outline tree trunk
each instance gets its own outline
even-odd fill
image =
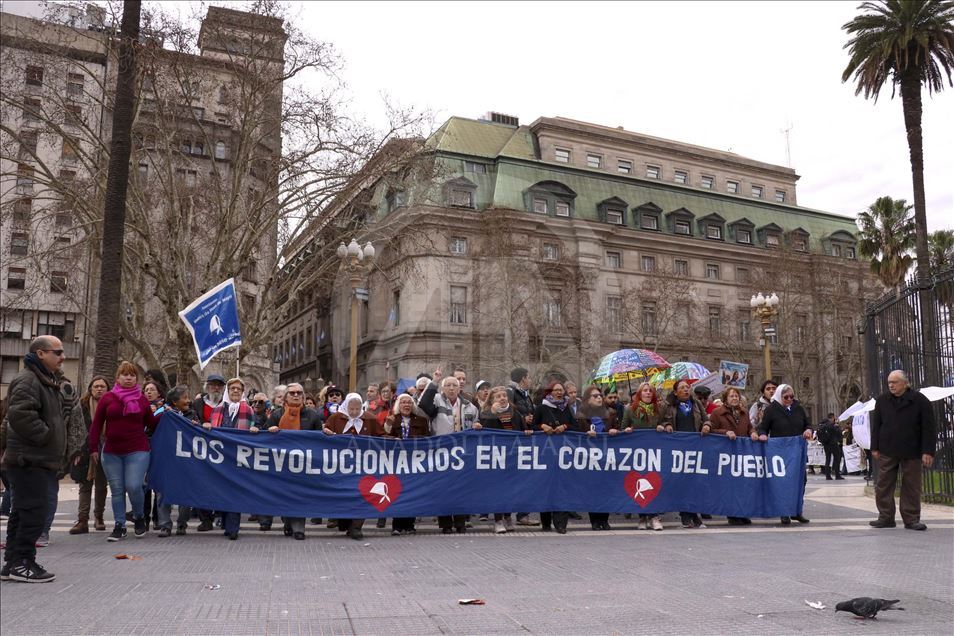
[[[912,175],[916,231],[917,285],[919,289],[920,322],[923,350],[923,367],[922,386],[940,384],[938,364],[939,360],[936,338],[934,308],[926,291],[931,279],[923,168],[922,117],[921,84],[919,71],[917,65],[913,65],[902,75],[900,88],[904,119],[908,142]]]
[[[134,110],[134,90],[136,70],[136,48],[139,38],[141,7],[141,0],[124,0],[118,55],[118,68],[116,92],[112,123],[110,156],[106,186],[103,222],[103,236],[95,340],[94,372],[109,377],[115,370],[117,364],[121,314],[123,257],[127,186],[129,179],[129,164],[131,152],[131,132]]]

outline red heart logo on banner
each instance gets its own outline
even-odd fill
[[[632,501],[642,508],[644,508],[651,503],[660,492],[662,484],[662,480],[659,472],[649,472],[644,475],[635,471],[631,471],[626,476],[624,482],[625,489]]]
[[[358,486],[361,494],[367,502],[373,506],[381,513],[390,506],[399,496],[402,490],[402,482],[395,476],[389,474],[379,478],[371,476],[366,476],[361,479]]]

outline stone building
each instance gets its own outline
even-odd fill
[[[527,127],[510,117],[493,114],[479,120],[452,117],[432,136],[427,145],[440,169],[429,183],[378,183],[370,197],[380,224],[404,215],[411,231],[380,244],[359,319],[358,384],[414,377],[419,371],[464,366],[471,382],[482,379],[505,384],[511,367],[526,366],[538,380],[557,375],[583,382],[601,355],[622,347],[650,347],[671,361],[692,359],[715,371],[722,360],[750,363],[750,386],[763,378],[761,328],[752,316],[749,301],[756,292],[779,293],[781,313],[772,325],[773,375],[792,384],[815,412],[836,406],[861,389],[861,354],[854,324],[864,296],[875,289],[864,262],[857,260],[854,219],[797,205],[795,171],[729,153],[563,118],[539,118]],[[330,299],[306,314],[306,320],[282,325],[276,351],[284,380],[320,377],[341,382],[348,376],[349,290],[339,286]]]
[[[99,271],[95,254],[101,217],[117,64],[114,33],[101,11],[90,5],[86,13],[70,8],[61,20],[40,20],[4,13],[0,30],[2,114],[5,129],[0,140],[0,305],[2,328],[2,392],[18,369],[30,338],[49,332],[65,340],[67,376],[85,384],[93,358],[92,339]],[[273,158],[281,152],[281,84],[263,97],[260,121],[248,124],[248,98],[240,92],[251,68],[265,75],[281,73],[285,37],[281,20],[210,6],[195,46],[174,50],[162,42],[162,34],[142,32],[127,213],[127,250],[135,252],[133,272],[168,266],[183,274],[175,303],[158,302],[154,277],[132,275],[123,290],[129,327],[119,350],[145,367],[160,366],[170,373],[176,370],[177,348],[184,345],[156,318],[182,308],[206,289],[195,274],[205,263],[211,240],[201,232],[220,232],[220,208],[253,218],[255,208],[273,207],[278,180]],[[278,227],[263,230],[253,255],[239,254],[237,284],[243,311],[251,311],[260,296],[266,272],[274,267]],[[274,380],[270,356],[263,350],[247,353],[242,370],[256,388],[270,385]],[[185,240],[195,245],[195,258],[183,263],[163,263],[162,243]],[[205,371],[234,375],[235,359],[226,354],[211,363]],[[247,127],[255,134],[242,136]]]

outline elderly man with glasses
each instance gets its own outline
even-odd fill
[[[51,506],[50,493],[57,484],[57,471],[61,470],[68,451],[67,445],[69,419],[75,405],[75,392],[63,376],[64,346],[57,337],[41,336],[33,340],[24,359],[24,368],[10,383],[8,392],[7,443],[1,462],[13,489],[12,511],[7,525],[6,546],[0,579],[31,583],[53,582],[55,576],[36,562],[36,542],[42,533],[46,516]]]
[[[795,437],[800,435],[807,440],[811,439],[813,435],[812,427],[807,413],[795,398],[794,389],[788,384],[779,384],[772,397],[772,402],[765,410],[758,428],[760,441],[765,441],[770,437]],[[791,517],[785,516],[781,517],[781,523],[788,526],[792,519],[804,524],[810,521],[801,514]],[[807,484],[807,474],[803,476]]]
[[[932,467],[937,439],[934,415],[930,402],[924,395],[911,389],[906,374],[900,370],[894,370],[887,376],[888,391],[877,398],[870,420],[872,457],[879,462],[879,471],[874,493],[879,515],[870,525],[876,528],[892,528],[896,526],[894,494],[899,471],[902,475],[900,499],[900,513],[906,529],[924,531],[927,527],[920,519],[920,503],[922,487],[922,467]]]

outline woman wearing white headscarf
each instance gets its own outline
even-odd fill
[[[801,435],[807,440],[812,439],[812,428],[807,412],[795,399],[794,390],[790,385],[780,384],[776,389],[771,403],[765,410],[758,428],[760,441],[765,441],[770,437],[795,437]],[[805,518],[801,513],[793,517],[798,523],[808,523],[809,519]],[[783,516],[780,521],[784,526],[791,523],[791,517]],[[807,474],[804,478],[807,483]]]
[[[338,411],[330,416],[324,423],[323,432],[329,435],[339,435],[343,434],[373,436],[380,436],[384,435],[383,427],[373,415],[363,412],[363,398],[357,393],[349,393],[345,398]],[[338,519],[337,524],[338,531],[346,531],[349,537],[355,540],[363,539],[362,529],[365,519]]]

